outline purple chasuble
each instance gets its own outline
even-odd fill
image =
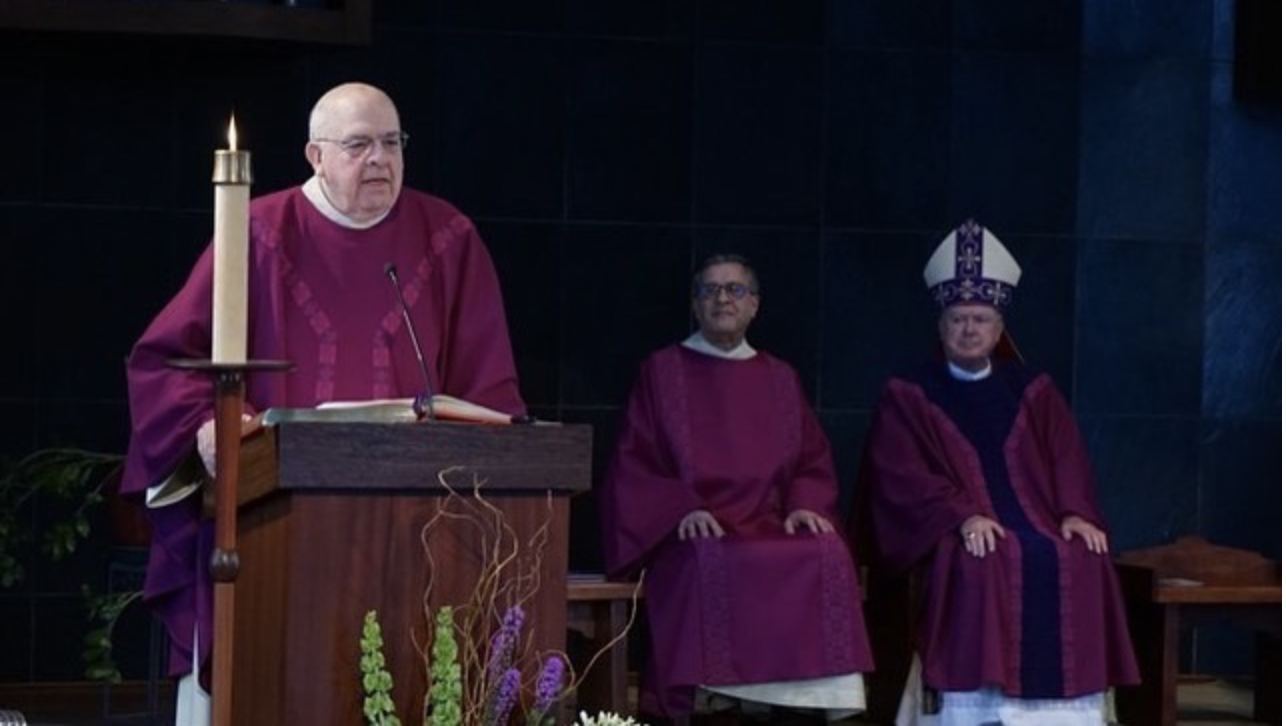
[[[325,401],[415,396],[423,390],[422,376],[397,301],[384,270],[388,261],[397,265],[436,393],[446,393],[516,415],[526,412],[519,393],[498,281],[489,255],[471,222],[451,205],[432,196],[405,188],[387,218],[367,230],[348,229],[329,220],[314,208],[298,187],[255,199],[251,205],[248,358],[293,361],[291,373],[252,374],[247,379],[246,411],[251,414],[272,407],[310,407]],[[133,428],[122,491],[138,497],[171,474],[194,450],[196,430],[213,416],[213,385],[208,375],[170,368],[168,359],[211,357],[212,251],[207,247],[184,286],[147,329],[132,351],[127,370]],[[212,585],[206,568],[213,541],[212,522],[200,520],[200,495],[170,506],[149,510],[154,534],[144,595],[165,623],[171,638],[170,675],[190,672],[193,625],[199,626],[204,661],[211,645]]]
[[[921,596],[916,629],[925,685],[944,691],[970,691],[993,685],[1012,698],[1072,698],[1139,681],[1112,557],[1091,553],[1079,536],[1064,542],[1059,529],[1064,518],[1075,514],[1105,530],[1094,492],[1092,471],[1074,418],[1049,376],[1032,374],[1014,362],[995,362],[991,377],[973,382],[954,380],[941,362],[887,383],[868,437],[858,491],[862,515],[853,521],[874,544],[884,566],[913,573]],[[979,559],[966,552],[958,527],[974,513],[990,517],[1006,529],[994,553]]]
[[[839,535],[785,534],[784,519],[794,509],[810,509],[837,522],[838,493],[828,441],[808,406],[794,370],[765,352],[747,360],[726,360],[672,345],[647,358],[630,398],[617,451],[600,493],[608,575],[622,578],[645,568],[646,607],[652,636],[649,666],[643,680],[642,709],[674,717],[691,711],[696,687],[796,680],[871,670],[872,665],[863,620],[856,571],[847,543]],[[695,509],[709,509],[724,528],[726,537],[678,541],[677,528],[681,519]]]

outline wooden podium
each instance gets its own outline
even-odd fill
[[[236,589],[232,722],[239,724],[362,724],[360,641],[365,612],[376,609],[383,631],[384,651],[394,682],[393,697],[404,722],[418,723],[426,683],[425,666],[411,638],[427,643],[432,614],[438,606],[464,604],[472,592],[481,566],[479,532],[465,523],[438,524],[422,542],[422,531],[447,493],[438,480],[439,472],[460,466],[449,478],[454,489],[472,498],[474,475],[485,480],[481,494],[501,511],[522,544],[547,523],[537,597],[525,610],[535,653],[563,649],[565,636],[569,495],[590,488],[592,430],[589,426],[545,424],[496,426],[432,422],[411,424],[292,422],[258,430],[242,442],[237,547],[241,566]],[[426,546],[434,559],[432,598],[423,601],[430,570]]]

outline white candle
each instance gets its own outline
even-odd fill
[[[246,151],[238,151],[234,118],[230,123],[228,133],[229,149],[215,151],[215,168],[213,180],[215,188],[214,223],[213,320],[212,359],[214,363],[237,364],[246,362],[247,336],[247,293],[249,232],[250,154]]]

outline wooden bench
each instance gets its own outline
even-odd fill
[[[606,648],[619,635],[623,634],[631,619],[632,604],[643,599],[642,588],[636,582],[611,582],[600,574],[570,573],[567,582],[567,627],[589,639],[590,657]],[[585,676],[577,691],[577,708],[592,714],[605,710],[624,716],[628,710],[628,634],[619,637],[588,671],[589,659],[574,664],[578,677]]]
[[[1116,699],[1119,721],[1132,726],[1171,726],[1176,723],[1180,631],[1215,619],[1230,620],[1257,631],[1255,674],[1255,721],[1281,723],[1281,566],[1257,553],[1214,545],[1198,538],[1183,538],[1169,545],[1122,554],[1117,561],[1132,637],[1142,676],[1141,686],[1117,689]]]

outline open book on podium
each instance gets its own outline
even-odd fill
[[[263,422],[265,426],[285,422],[344,422],[399,423],[414,422],[423,418],[415,398],[396,398],[355,401],[334,401],[323,403],[314,408],[275,408],[265,411]],[[467,423],[508,424],[518,422],[512,415],[455,397],[444,394],[436,394],[431,397],[429,409],[433,413],[429,418]]]

